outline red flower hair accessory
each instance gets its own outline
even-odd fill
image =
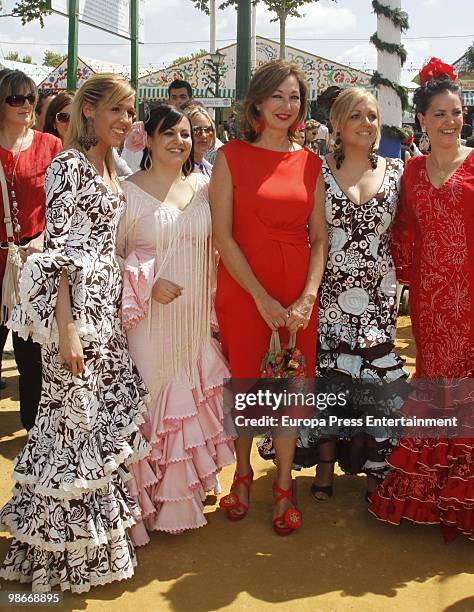
[[[421,87],[427,82],[436,79],[443,75],[447,76],[454,81],[457,77],[452,66],[443,62],[443,61],[436,57],[432,57],[424,67],[423,67],[418,76]]]

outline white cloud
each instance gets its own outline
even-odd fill
[[[363,44],[358,44],[348,49],[339,55],[335,60],[361,70],[367,70],[374,69],[377,64],[377,52],[374,46],[368,42]]]
[[[335,6],[323,5],[318,3],[301,7],[300,13],[304,16],[301,18],[289,18],[287,22],[286,34],[288,38],[301,36],[304,37],[318,37],[336,33],[345,33],[356,30],[357,20],[356,16],[351,9]],[[257,33],[268,32],[269,27],[274,31],[278,32],[278,24],[270,23],[270,20],[275,17],[275,14],[262,7],[258,7],[257,26]]]

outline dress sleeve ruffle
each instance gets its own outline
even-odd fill
[[[84,339],[91,340],[95,339],[97,335],[94,325],[88,320],[86,306],[89,292],[88,281],[91,262],[89,258],[78,252],[70,253],[61,249],[31,255],[25,263],[20,280],[20,303],[14,310],[7,326],[26,340],[30,335],[34,341],[43,344],[58,343],[59,339],[58,329],[55,317],[55,310],[61,273],[64,269],[67,273],[72,295],[72,313],[79,336]]]
[[[85,254],[77,234],[78,216],[77,210],[81,195],[81,185],[82,167],[80,157],[73,149],[60,152],[49,166],[45,176],[46,210],[45,251],[29,256],[23,268],[20,283],[20,304],[15,308],[7,325],[25,339],[31,336],[34,341],[43,344],[59,343],[59,335],[55,315],[59,284],[63,269],[67,272],[71,295],[71,304],[72,314],[80,337],[90,341],[98,337],[95,327],[87,315],[86,304],[95,303],[94,288],[91,284],[93,262],[90,255]],[[76,238],[71,240],[71,231],[74,227]]]
[[[154,282],[155,270],[155,257],[139,255],[136,251],[132,251],[125,260],[123,274],[122,313],[122,322],[125,329],[130,329],[137,325],[141,320],[145,318],[148,312],[149,301]]]

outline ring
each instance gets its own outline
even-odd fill
[[[300,328],[304,326],[301,322],[298,326]]]

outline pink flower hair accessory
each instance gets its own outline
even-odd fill
[[[433,56],[422,69],[418,75],[419,81],[421,86],[425,85],[428,81],[436,79],[445,74],[450,79],[454,81],[458,78],[452,66]]]
[[[146,148],[147,144],[147,135],[142,121],[134,123],[131,127],[125,139],[124,146],[129,150],[133,152],[137,152],[141,151]]]

